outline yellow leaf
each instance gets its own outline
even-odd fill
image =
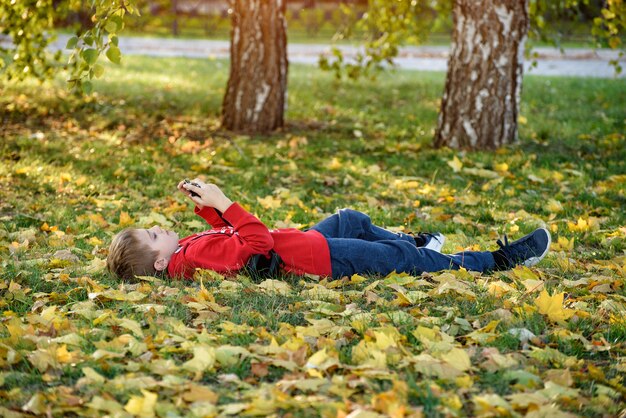
[[[479,329],[479,331],[486,332],[491,332],[495,331],[496,328],[500,322],[500,320],[493,320],[483,327],[484,328]]]
[[[445,294],[452,292],[469,297],[469,298],[474,299],[476,294],[470,289],[469,285],[462,281],[456,280],[452,274],[448,273],[445,273],[435,278],[435,280],[442,279],[440,284],[429,292],[430,295],[433,296]]]
[[[574,310],[563,308],[563,303],[564,293],[560,293],[550,296],[545,289],[544,289],[535,300],[535,303],[540,313],[546,315],[551,321],[558,322],[562,322],[574,315]]]
[[[499,178],[500,174],[494,171],[482,168],[464,168],[463,171],[464,173],[476,176],[483,178],[492,179]]]
[[[329,164],[326,166],[331,170],[336,170],[340,169],[343,165],[336,157],[333,157]]]
[[[601,11],[601,12],[603,16],[606,20],[611,20],[615,18],[616,16],[615,12],[612,11],[612,10],[605,8],[604,7]],[[611,3],[610,1],[609,4]]]
[[[33,169],[30,167],[21,167],[23,168],[18,168],[15,170],[15,174],[21,175],[23,174],[27,174]]]
[[[582,218],[579,218],[577,222],[577,223],[568,222],[568,228],[572,231],[579,231],[583,232],[589,229],[589,225],[587,221]]]
[[[124,408],[128,413],[144,418],[155,417],[155,409],[157,398],[157,394],[145,390],[141,390],[143,396],[132,396]]]
[[[504,173],[508,172],[509,168],[509,165],[506,163],[498,163],[500,164],[495,164],[494,167],[495,171],[499,172],[500,173]]]
[[[94,299],[98,298],[122,301],[137,302],[140,300],[144,299],[147,295],[137,291],[126,292],[116,289],[108,289],[101,292],[92,292],[88,294],[89,299]]]
[[[91,245],[95,246],[99,246],[103,244],[103,241],[98,238],[94,236],[95,237],[91,237],[87,242]]]
[[[321,349],[309,357],[306,363],[305,368],[310,369],[325,370],[338,364],[339,364],[336,354],[332,352],[333,356],[329,355],[329,353],[326,348]]]
[[[477,416],[508,416],[512,415],[512,406],[504,399],[496,394],[485,394],[483,395],[475,395],[472,400],[473,400],[475,408],[474,412],[475,412]]]
[[[138,222],[140,225],[148,227],[154,225],[160,225],[169,228],[173,226],[173,223],[167,219],[164,215],[155,212],[151,212],[148,216],[141,216]]]
[[[120,213],[119,222],[119,226],[124,227],[133,224],[133,220],[129,214],[125,211],[121,211]]]
[[[219,364],[223,366],[233,366],[239,363],[244,358],[250,356],[251,353],[246,349],[239,346],[224,345],[216,348],[216,359]]]
[[[367,279],[364,277],[357,274],[353,274],[350,279],[350,283],[353,284],[359,284],[366,281]]]
[[[502,177],[497,177],[499,178],[492,179],[487,182],[481,186],[481,190],[484,191],[488,191],[492,189],[498,185],[503,182],[504,178]]]
[[[138,337],[143,338],[144,338],[144,335],[142,331],[141,326],[138,322],[129,318],[119,318],[121,319],[117,319],[117,325],[118,325],[129,330]]]
[[[467,375],[463,375],[456,378],[455,381],[456,385],[461,388],[465,388],[468,389],[472,387],[473,385],[473,380],[471,376]]]
[[[67,346],[64,344],[62,345],[56,349],[56,358],[58,362],[63,363],[71,363],[75,361],[77,356],[76,357],[76,353],[71,353],[67,350]]]
[[[189,371],[202,373],[207,370],[212,368],[215,362],[216,358],[215,349],[207,345],[198,345],[193,348],[194,358],[186,362],[182,366],[183,368]]]
[[[616,49],[621,45],[621,41],[619,37],[615,36],[614,36],[610,38],[608,43],[611,49]]]
[[[96,213],[98,214],[88,214],[88,217],[93,223],[102,228],[108,227],[108,223],[100,213]]]
[[[377,348],[375,344],[366,342],[365,340],[361,340],[357,345],[352,348],[352,360],[360,366],[381,369],[385,369],[387,366],[387,356],[385,352]]]
[[[415,331],[413,333],[414,336],[419,339],[422,337],[428,340],[432,341],[436,341],[436,338],[437,340],[439,334],[434,329],[425,327],[420,325],[419,325]]]
[[[555,199],[549,199],[547,204],[546,207],[551,213],[558,213],[562,211],[563,211],[563,207],[561,203]]]
[[[552,171],[551,174],[552,179],[556,181],[557,183],[561,183],[564,179],[565,177],[563,173],[559,171]]]
[[[106,399],[96,395],[92,399],[89,403],[85,404],[85,406],[98,411],[102,411],[109,412],[113,416],[120,416],[123,410],[122,405],[115,401],[110,399]]]
[[[100,383],[105,383],[106,379],[92,368],[88,367],[84,367],[83,366],[82,371],[86,378],[93,382]]]
[[[569,251],[573,250],[575,241],[575,238],[568,239],[564,237],[560,236],[561,237],[558,237],[557,241],[552,243],[551,248],[552,249],[556,251]]]
[[[516,278],[517,278],[521,281],[532,280],[538,280],[539,278],[532,270],[527,267],[521,265],[516,267],[512,270],[512,272]]]
[[[375,346],[381,350],[385,350],[390,347],[397,347],[397,341],[400,337],[396,329],[392,327],[387,327],[374,332],[376,340]]]
[[[205,402],[216,403],[218,399],[218,395],[206,386],[203,386],[192,384],[188,391],[182,395],[183,399],[187,402]]]
[[[515,290],[515,289],[505,282],[504,282],[500,280],[495,282],[491,282],[488,287],[488,292],[494,296],[499,298],[508,293]]]
[[[471,193],[467,193],[457,198],[458,202],[464,205],[471,206],[475,206],[482,202],[482,198],[480,195]],[[461,215],[457,215],[455,216],[459,216]]]
[[[525,287],[527,292],[535,292],[543,290],[544,286],[544,282],[540,280],[527,279],[529,280],[523,280],[522,285]]]
[[[289,295],[291,292],[291,288],[289,284],[283,281],[271,279],[267,279],[257,285],[259,288],[263,289],[268,293],[272,293],[282,295]]]
[[[454,158],[446,163],[452,168],[454,173],[460,172],[463,167],[463,164],[455,155]]]
[[[341,298],[341,294],[338,292],[327,288],[321,285],[315,284],[311,289],[307,289],[302,291],[300,295],[305,298],[316,300],[339,301]]]
[[[45,414],[47,410],[47,404],[45,395],[41,392],[37,392],[31,398],[22,408],[23,411],[30,412],[34,414],[41,415]]]
[[[395,180],[393,184],[394,187],[399,190],[404,190],[415,189],[419,187],[419,183],[417,181],[413,180]]]
[[[521,115],[519,115],[518,118],[518,122],[520,125],[524,125],[527,124],[527,118]]]
[[[454,379],[462,374],[462,372],[443,361],[435,358],[429,354],[423,353],[409,359],[414,365],[414,370],[427,376],[435,376],[441,379]]]
[[[599,225],[598,218],[590,217],[588,219],[578,218],[577,223],[569,222],[567,224],[569,230],[575,232],[585,232],[598,229]]]
[[[444,361],[456,369],[462,371],[468,371],[471,367],[471,361],[466,351],[460,348],[454,348],[441,356]]]
[[[257,197],[257,201],[260,203],[263,208],[268,209],[276,209],[280,208],[281,204],[281,199],[277,198],[275,198],[271,195],[269,195],[263,198]]]

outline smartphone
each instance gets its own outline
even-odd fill
[[[185,180],[183,181],[185,184],[189,184],[196,187],[200,187],[200,185],[187,179],[183,179]],[[191,196],[198,197],[200,197],[201,196],[197,193],[191,190],[188,190]]]

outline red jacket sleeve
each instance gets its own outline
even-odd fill
[[[268,229],[258,218],[248,212],[235,202],[222,214],[223,219],[232,226],[244,242],[252,251],[250,255],[255,254],[267,254],[273,248],[274,244],[273,238]]]
[[[214,228],[220,228],[225,226],[229,226],[220,215],[215,208],[211,207],[204,207],[200,210],[197,205],[194,209],[195,214],[201,217],[209,224]]]
[[[172,276],[183,275],[187,277],[191,277],[195,268],[204,268],[214,270],[221,273],[228,273],[236,271],[245,266],[252,254],[266,254],[274,247],[274,241],[267,227],[254,216],[246,211],[238,203],[233,203],[222,215],[223,226],[230,224],[234,230],[235,234],[209,234],[191,242],[172,258],[168,271]],[[206,211],[202,209],[200,215],[207,213],[207,223],[212,215],[219,216],[216,212]]]

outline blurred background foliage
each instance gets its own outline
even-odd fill
[[[230,35],[230,15],[232,11],[227,0],[94,0],[86,2],[75,0],[1,0],[0,6],[0,72],[11,78],[22,79],[26,77],[48,78],[57,67],[70,68],[69,87],[84,87],[84,82],[102,74],[102,67],[95,64],[103,53],[114,63],[120,59],[120,52],[117,46],[117,35],[123,28],[126,35],[228,39]],[[339,58],[333,68],[338,72],[345,70],[353,78],[360,76],[365,70],[393,60],[401,45],[434,44],[448,44],[453,26],[451,12],[452,0],[345,0],[337,1],[315,0],[287,1],[286,14],[289,41],[328,43],[359,42],[365,44],[365,53],[355,61],[359,65],[345,65]],[[531,45],[546,44],[559,46],[623,48],[623,35],[626,19],[626,6],[622,0],[531,0],[530,4],[531,26],[530,31]],[[61,54],[50,55],[46,50],[51,34],[59,31],[77,34],[67,45],[71,52],[69,60],[61,60]],[[322,60],[322,67],[330,68],[331,64]],[[91,91],[90,83],[82,90]],[[340,52],[334,52],[341,59]]]

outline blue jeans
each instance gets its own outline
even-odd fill
[[[369,216],[351,209],[341,209],[335,214],[322,221],[311,228],[321,233],[327,240],[329,246],[333,278],[338,278],[355,274],[375,274],[386,275],[394,271],[419,274],[463,267],[470,270],[483,272],[495,268],[495,263],[491,252],[463,252],[455,254],[442,254],[433,250],[416,247],[414,239],[410,236],[402,233],[395,233],[373,225]]]

